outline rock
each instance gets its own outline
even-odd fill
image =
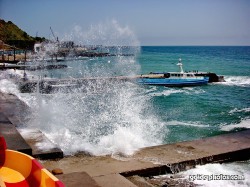
[[[63,174],[63,170],[59,168],[56,168],[52,170],[52,174],[57,175]]]

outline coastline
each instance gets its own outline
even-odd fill
[[[219,163],[250,159],[250,146],[249,142],[250,138],[250,130],[243,131],[237,132],[191,141],[181,142],[150,147],[146,147],[139,150],[131,156],[116,155],[100,156],[95,156],[85,155],[80,153],[73,156],[67,156],[63,158],[56,158],[48,160],[38,160],[50,171],[56,168],[61,168],[64,174],[58,176],[59,178],[63,178],[64,182],[68,183],[70,178],[66,176],[77,175],[83,175],[87,178],[92,181],[93,186],[136,186],[128,179],[134,176],[140,176],[145,177],[169,173],[174,173],[186,170],[192,168],[197,165],[202,165],[208,163]],[[16,105],[11,105],[9,101],[14,101],[19,107],[23,104],[16,101],[17,97],[11,94],[1,94],[5,96],[1,98],[1,123],[5,123],[9,122],[17,127],[23,124],[19,116],[14,117],[13,108]],[[9,141],[14,141],[13,139],[9,139]],[[8,136],[8,133],[3,136]]]
[[[62,179],[68,182],[70,177],[81,175],[77,178],[82,179],[84,172],[84,176],[92,180],[95,185],[104,186],[133,186],[131,179],[134,183],[134,176],[140,176],[136,183],[143,178],[147,178],[164,173],[175,171],[179,171],[192,168],[193,166],[198,164],[230,162],[236,160],[246,160],[250,158],[242,158],[241,155],[249,155],[248,148],[244,148],[245,143],[249,143],[249,139],[241,140],[242,137],[246,137],[243,132],[236,138],[228,137],[228,140],[224,142],[220,139],[221,136],[216,136],[217,141],[214,141],[210,148],[212,150],[207,157],[209,146],[203,145],[204,149],[201,149],[202,145],[199,147],[197,141],[191,141],[195,146],[191,145],[186,141],[187,145],[183,146],[182,142],[177,142],[179,143],[144,148],[139,150],[132,156],[113,155],[103,156],[92,156],[82,153],[76,154],[73,156],[66,156],[63,158],[58,158],[55,160],[40,160],[50,171],[55,168],[61,168],[65,174],[57,176],[66,178]],[[18,120],[12,112],[9,118],[12,124],[21,125],[21,120]],[[231,145],[243,150],[242,151],[227,149],[225,153],[226,154],[219,152],[215,155],[217,147],[221,151],[231,146]],[[12,102],[11,106],[6,105],[10,112],[16,105]],[[210,138],[205,139],[199,139],[207,143],[211,142]],[[21,71],[16,70],[15,73],[19,73],[20,77],[22,76]],[[232,124],[230,129],[235,128],[235,124]],[[9,95],[11,100],[13,101],[13,95]],[[219,124],[213,116],[212,120]],[[247,128],[245,124],[241,128]],[[239,110],[236,108],[228,113],[232,111]],[[232,134],[237,134],[235,130]],[[19,111],[17,115],[21,115]],[[184,164],[185,168],[181,168]],[[4,119],[6,124],[7,119]],[[228,124],[225,128],[230,126]],[[180,159],[186,159],[184,161]],[[190,163],[186,163],[187,160]]]

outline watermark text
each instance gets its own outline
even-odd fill
[[[233,175],[227,174],[212,174],[208,175],[202,174],[197,174],[193,175],[189,175],[189,181],[202,180],[210,181],[215,180],[245,180],[245,179],[244,175],[235,175],[231,174]]]

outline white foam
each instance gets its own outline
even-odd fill
[[[26,94],[20,93],[18,86],[13,82],[13,78],[14,80],[16,76],[17,79],[20,79],[23,75],[22,76],[22,71],[10,69],[9,70],[2,72],[0,79],[0,91],[4,93],[13,94],[17,96],[17,97],[23,101],[29,106],[32,104],[30,103],[34,103],[34,96],[31,95],[33,94]]]
[[[46,98],[42,97],[40,102],[37,106],[37,113],[32,124],[38,127],[55,143],[61,147],[66,154],[73,154],[78,151],[86,151],[95,155],[116,154],[129,155],[138,149],[146,146],[160,144],[162,141],[161,133],[163,137],[167,132],[162,130],[165,124],[160,121],[153,115],[144,116],[140,114],[147,106],[146,99],[140,98],[139,100],[133,97],[134,91],[124,87],[122,88],[115,88],[116,93],[113,96],[105,93],[92,95],[78,94],[65,94],[53,96]]]
[[[186,90],[185,93],[188,94],[200,94],[205,92],[205,90],[204,90],[199,87],[185,87],[182,89]]]
[[[156,87],[155,85],[152,89],[151,88],[148,95],[153,96],[169,96],[173,94],[175,94],[184,93],[188,95],[193,94],[200,94],[205,92],[205,91],[199,88],[193,88],[189,87],[181,88],[168,88],[166,87],[162,90],[157,90]]]
[[[250,119],[242,119],[240,123],[236,124],[225,125],[221,127],[221,130],[226,131],[230,131],[236,128],[250,128]]]
[[[7,72],[9,76],[18,76],[16,77],[21,78],[23,75],[24,74],[23,71],[19,70],[10,69],[6,70],[6,74]]]
[[[198,185],[209,187],[226,187],[224,186],[230,187],[241,186],[245,187],[250,186],[250,168],[249,161],[247,162],[238,163],[222,164],[208,164],[201,166],[196,166],[196,168],[180,173],[179,174],[183,176],[184,176],[184,178]],[[225,178],[230,176],[237,176],[239,180],[225,180],[227,179]]]
[[[250,84],[250,77],[248,76],[224,76],[225,82],[221,82],[218,84],[221,84],[231,86],[243,86],[241,87],[249,86]]]
[[[231,114],[233,113],[244,112],[250,112],[250,108],[247,108],[239,109],[236,108],[228,112]]]
[[[183,122],[174,120],[172,121],[168,121],[166,124],[169,126],[179,126],[177,125],[185,126],[200,127],[202,128],[209,127],[209,125],[201,124],[198,122]]]
[[[130,155],[140,148],[147,146],[152,144],[152,142],[148,142],[146,137],[141,134],[142,133],[143,133],[140,129],[136,129],[136,127],[120,127],[116,130],[115,130],[113,134],[110,134],[101,138],[99,144],[98,142],[98,146],[102,149],[96,150],[94,154],[100,155],[113,154],[117,154],[117,153],[121,154]],[[158,142],[154,142],[153,144],[155,144]]]
[[[1,79],[0,82],[0,91],[4,93],[13,94],[18,95],[19,92],[18,87],[18,86],[11,81],[7,79]]]
[[[185,92],[183,90],[171,89],[165,89],[161,91],[157,91],[156,89],[156,92],[152,92],[148,95],[155,96],[170,96],[172,94],[180,93]]]

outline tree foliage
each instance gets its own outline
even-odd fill
[[[22,47],[22,49],[25,45],[24,46],[25,41],[30,47],[32,43],[38,42],[42,42],[46,40],[44,37],[33,37],[29,35],[28,34],[13,23],[10,21],[7,22],[1,19],[0,20],[0,40],[7,44],[13,45],[13,44],[17,47]],[[23,45],[20,45],[21,44]]]

